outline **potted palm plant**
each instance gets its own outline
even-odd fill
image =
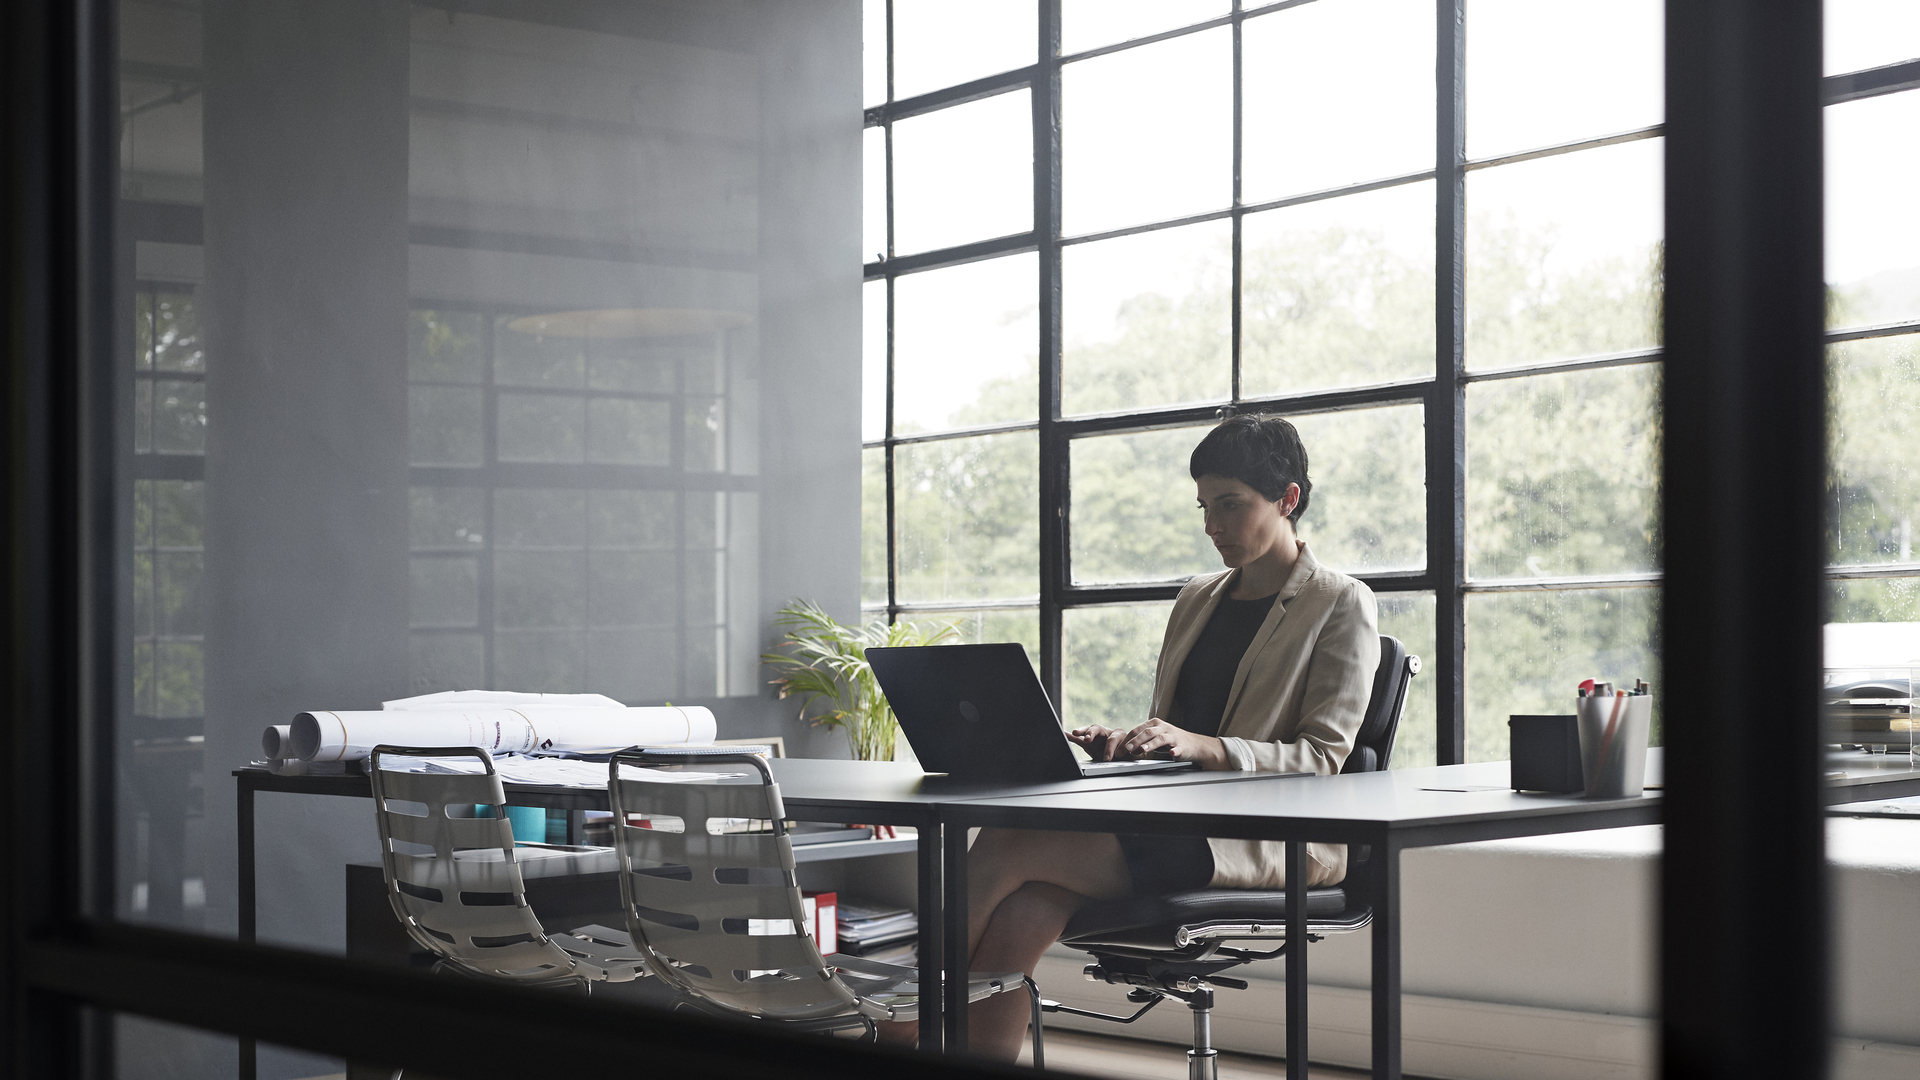
[[[959,632],[952,623],[874,622],[863,627],[842,624],[811,601],[796,601],[779,611],[774,624],[784,635],[778,647],[789,651],[764,653],[761,660],[778,673],[771,683],[779,688],[779,697],[799,696],[803,717],[811,706],[822,706],[812,719],[814,723],[845,732],[856,760],[892,760],[899,726],[865,656],[866,648],[933,645],[956,638]]]

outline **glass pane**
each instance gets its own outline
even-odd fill
[[[579,491],[526,489],[501,489],[494,493],[495,518],[498,523],[495,539],[496,546],[506,548],[579,548],[585,545],[586,518],[584,493]]]
[[[415,557],[410,560],[410,624],[414,627],[473,627],[479,622],[479,560],[475,558]]]
[[[594,551],[589,556],[588,624],[595,627],[610,628],[674,625],[678,623],[678,553],[657,551],[625,552]]]
[[[485,675],[485,639],[478,633],[430,633],[414,632],[409,636],[409,693],[423,694],[443,691],[486,688],[488,682]]]
[[[494,685],[520,692],[558,693],[578,693],[586,684],[585,653],[585,633],[577,630],[499,630],[494,637]]]
[[[693,344],[660,344],[641,339],[602,339],[589,340],[586,351],[589,370],[589,384],[593,389],[617,391],[671,393],[677,389],[679,366],[684,358],[689,369],[689,390],[694,373],[712,369],[717,352],[711,339],[693,338]]]
[[[1658,345],[1658,260],[1663,231],[1663,140],[1649,139],[1469,173],[1466,204],[1471,208],[1466,241],[1466,363],[1471,368],[1648,348]]]
[[[496,325],[495,344],[495,380],[502,385],[574,388],[583,386],[585,368],[585,340],[578,338],[540,332],[546,322],[539,316],[501,318]]]
[[[156,298],[152,291],[144,288],[136,291],[134,320],[135,332],[135,371],[150,371],[153,364],[154,338],[154,309]]]
[[[155,378],[152,382],[153,403],[152,444],[155,453],[201,454],[205,452],[205,433],[207,418],[204,383],[196,381],[190,382]]]
[[[1663,691],[1659,667],[1660,589],[1638,588],[1470,594],[1467,603],[1467,760],[1492,761],[1509,759],[1508,716],[1570,713],[1579,681],[1589,678],[1629,685],[1636,679],[1647,679],[1654,687],[1652,744],[1661,745]]]
[[[583,590],[587,557],[584,552],[546,551],[497,551],[494,557],[495,591],[495,623],[502,628],[584,626],[586,598]]]
[[[1034,63],[1037,55],[1038,17],[1034,0],[972,0],[962,5],[946,0],[894,0],[894,95],[897,100]]]
[[[408,393],[408,438],[410,463],[420,465],[477,465],[483,461],[483,391],[477,387],[410,386]]]
[[[1437,765],[1436,734],[1436,689],[1431,665],[1436,658],[1435,625],[1437,605],[1433,594],[1376,593],[1379,633],[1398,638],[1410,653],[1425,660],[1422,672],[1412,678],[1389,762],[1389,768],[1415,768]]]
[[[661,400],[596,398],[589,400],[587,408],[588,441],[587,460],[600,463],[666,466],[671,460],[671,402]],[[693,463],[694,439],[689,441],[689,468],[712,468],[713,434],[707,430],[704,415],[700,424],[689,423],[690,436],[697,430],[706,437],[699,442],[706,464],[697,466]],[[502,422],[504,428],[506,411],[503,403]],[[718,420],[716,415],[712,421],[717,428]]]
[[[1036,608],[930,611],[918,610],[901,616],[899,621],[912,623],[930,629],[950,624],[958,635],[948,640],[952,643],[968,644],[1017,642],[1024,647],[1037,673],[1039,660],[1039,614]]]
[[[1062,722],[1068,729],[1098,723],[1109,727],[1130,728],[1148,720],[1155,668],[1172,603],[1156,603],[1066,609],[1063,613],[1063,685]]]
[[[863,287],[862,398],[862,441],[876,441],[885,437],[887,348],[887,287],[885,281],[869,281]]]
[[[1660,124],[1664,111],[1664,5],[1662,0],[1622,0],[1604,5],[1541,3],[1536,0],[1474,0],[1466,22],[1467,151],[1471,158],[1482,158]]]
[[[586,399],[568,395],[539,395],[502,393],[497,396],[497,456],[501,461],[576,463],[583,462],[585,453]]]
[[[1037,436],[1030,431],[900,446],[896,450],[896,509],[899,531],[899,598],[905,602],[1030,597],[1038,594],[1037,573]]]
[[[1037,419],[1038,263],[1035,254],[1022,254],[902,277],[895,281],[894,431],[896,435],[991,423],[1029,421]]]
[[[191,292],[162,290],[155,293],[153,310],[154,322],[152,334],[154,367],[164,371],[201,372],[205,370],[204,355],[194,297]]]
[[[1467,545],[1469,574],[1477,578],[1582,575],[1653,570],[1659,568],[1659,366],[1650,364],[1473,384],[1467,393]]]
[[[1833,292],[1829,322],[1835,326],[1854,326],[1920,319],[1920,206],[1913,197],[1913,178],[1920,173],[1920,141],[1912,137],[1920,128],[1920,93],[1908,92],[1826,108],[1826,276]]]
[[[161,636],[194,637],[204,633],[203,555],[200,551],[185,552],[163,551],[153,556],[156,630]]]
[[[1019,90],[894,123],[894,252],[902,255],[1028,231],[1032,226],[1033,190],[1030,92]]]
[[[863,0],[863,102],[868,106],[884,103],[887,99],[887,9],[889,0]]]
[[[1221,562],[1204,529],[1188,467],[1190,455],[1208,428],[1196,427],[1071,440],[1071,569],[1075,583],[1169,580],[1218,571]]]
[[[1828,75],[1855,71],[1920,57],[1920,6],[1909,0],[1824,0],[1824,29],[1825,71]]]
[[[870,262],[885,258],[888,252],[885,130],[879,127],[870,127],[863,130],[863,241],[862,262]]]
[[[861,600],[863,605],[884,605],[887,601],[887,544],[885,494],[885,451],[881,447],[862,451]]]
[[[484,381],[486,361],[484,335],[484,317],[478,312],[416,309],[409,312],[408,333],[408,377],[413,380],[476,383]]]
[[[1426,0],[1321,0],[1246,21],[1243,30],[1243,201],[1249,203],[1432,168],[1434,161],[1434,6]]]
[[[1227,207],[1231,198],[1232,61],[1230,28],[1221,27],[1068,65],[1062,74],[1064,227],[1067,234],[1084,234]]]
[[[134,385],[134,453],[149,453],[153,450],[152,441],[154,382],[149,379],[139,379]]]
[[[591,692],[601,693],[631,704],[664,701],[677,695],[680,635],[677,630],[593,630],[586,635]]]
[[[164,718],[195,718],[204,715],[203,681],[204,655],[202,643],[196,641],[159,641],[154,648],[155,715]]]
[[[153,483],[154,512],[153,517],[153,543],[162,548],[199,548],[202,543],[204,515],[204,486],[202,482],[158,481]]]
[[[1916,549],[1915,518],[1920,517],[1920,335],[1840,343],[1829,347],[1830,384],[1830,482],[1835,502],[1830,560],[1840,564],[1913,562]]]
[[[1229,13],[1229,0],[1062,0],[1061,9],[1062,54],[1067,55],[1205,21]]]
[[[1424,568],[1426,561],[1426,535],[1423,410],[1417,404],[1291,417],[1309,454],[1309,474],[1313,485],[1308,507],[1298,522],[1299,534],[1323,564],[1351,573]]]
[[[690,397],[685,405],[685,468],[689,471],[723,471],[726,466],[724,450],[726,445],[724,402],[720,398]],[[665,447],[661,445],[658,463],[665,464]]]
[[[1243,220],[1242,384],[1245,395],[1270,395],[1432,376],[1434,359],[1434,189],[1428,181],[1248,215]]]
[[[1064,248],[1062,270],[1064,345],[1062,365],[1063,410],[1069,414],[1108,412],[1228,398],[1231,385],[1231,222],[1221,220]]]
[[[625,550],[670,549],[676,547],[675,494],[668,491],[591,491],[589,495],[588,518],[589,540],[595,550]],[[689,496],[689,502],[700,497],[696,494]]]
[[[1833,623],[1920,623],[1920,577],[1832,581],[1828,583],[1829,591],[1828,618]]]
[[[414,487],[410,489],[410,545],[413,549],[478,550],[484,540],[485,492],[477,488],[448,488]]]

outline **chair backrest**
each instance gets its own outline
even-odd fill
[[[1380,635],[1380,662],[1376,670],[1369,702],[1353,749],[1342,767],[1342,774],[1381,770],[1388,767],[1411,678],[1420,671],[1421,658],[1409,654],[1401,641],[1389,635]]]
[[[609,789],[622,899],[630,936],[654,975],[689,997],[752,1016],[794,1020],[827,1017],[854,1011],[858,999],[831,971],[807,932],[780,795],[765,762],[754,754],[690,755],[661,751],[630,751],[612,756]],[[722,831],[751,822],[768,831]]]
[[[474,747],[418,748],[382,745],[373,750],[368,762],[390,904],[412,939],[453,966],[474,974],[529,983],[581,977],[576,961],[546,935],[527,902],[504,804],[504,792],[489,753]],[[402,772],[382,765],[395,758],[425,758],[477,757],[485,769],[476,774]],[[476,804],[494,807],[492,818],[473,817]]]

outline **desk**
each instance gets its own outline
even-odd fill
[[[945,827],[963,837],[970,826],[995,826],[1082,831],[1181,834],[1288,842],[1288,866],[1303,868],[1307,841],[1372,845],[1362,886],[1372,900],[1372,1023],[1373,1077],[1398,1080],[1401,1070],[1399,853],[1409,848],[1660,823],[1663,799],[1657,790],[1631,799],[1605,800],[1511,791],[1507,762],[1486,763],[1291,779],[1260,786],[1256,800],[1244,789],[1190,786],[1154,792],[1148,799],[1133,790],[1111,790],[973,799],[954,804],[946,814]],[[1829,805],[1920,794],[1920,773],[1905,759],[1857,757],[1834,760],[1847,775],[1830,781],[1824,796]],[[1307,959],[1305,949],[1288,953],[1286,974],[1288,1075],[1304,1077],[1308,1055],[1306,1013]],[[965,934],[965,852],[949,848],[945,871],[948,887],[944,924]],[[1290,941],[1301,940],[1305,915],[1289,911]],[[965,1045],[964,1018],[948,1026],[956,1044]],[[1652,750],[1649,773],[1657,777],[1661,754]],[[949,934],[948,949],[965,939]]]
[[[1301,863],[1306,841],[1373,845],[1366,886],[1373,902],[1373,1073],[1382,1079],[1400,1077],[1399,852],[1405,848],[1650,824],[1662,820],[1659,792],[1622,800],[1590,801],[1580,797],[1515,793],[1508,789],[1508,763],[1500,762],[1336,776],[1284,777],[1273,774],[1184,772],[1113,777],[1054,784],[990,787],[953,784],[904,764],[779,758],[771,763],[790,817],[801,820],[914,826],[919,832],[920,966],[945,973],[949,984],[965,976],[940,961],[965,952],[967,829],[987,825],[1079,831],[1193,834],[1290,842],[1289,862]],[[255,928],[253,796],[258,790],[370,798],[365,775],[283,777],[252,768],[235,772],[239,793],[239,891],[241,940],[252,941]],[[1834,761],[1847,775],[1829,782],[1825,800],[1832,804],[1920,795],[1920,772],[1904,759],[1856,755]],[[923,1048],[965,1047],[964,995],[929,979],[922,1016],[940,1014],[944,1022],[922,1024]],[[1306,1044],[1306,956],[1289,958],[1287,974],[1289,1060],[1304,1071]],[[512,804],[578,810],[606,808],[605,791],[505,785]],[[1658,776],[1659,750],[1649,762],[1650,776]]]

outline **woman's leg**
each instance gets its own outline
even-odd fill
[[[984,829],[970,848],[968,867],[970,970],[1021,971],[1030,975],[1039,955],[1054,941],[1072,913],[1089,900],[1124,896],[1132,881],[1117,840],[1109,834]],[[1010,992],[984,1002],[969,1013],[970,1041],[973,1051],[1010,1060],[1016,1057],[1029,1012],[1025,995]],[[881,1041],[912,1044],[918,1037],[918,1022],[881,1024]],[[1051,888],[1025,890],[1030,882]],[[990,963],[983,956],[1004,958]],[[1000,908],[1013,904],[1002,917]]]
[[[1089,901],[1088,897],[1045,882],[1027,882],[1003,900],[996,908],[972,957],[971,969],[983,972],[1019,972],[1031,976],[1041,955],[1058,938],[1075,912]],[[1017,1059],[1030,1022],[1030,999],[1025,992],[1009,991],[969,1006],[969,1050],[982,1057],[1009,1062]]]

